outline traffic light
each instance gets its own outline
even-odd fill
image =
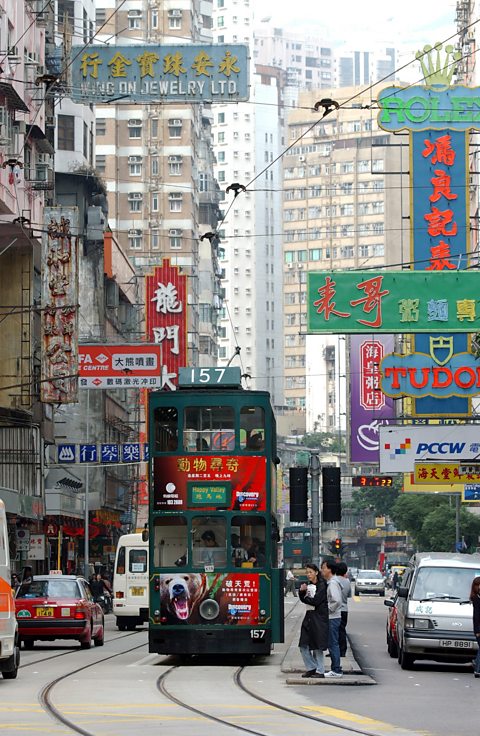
[[[324,522],[336,522],[341,521],[341,483],[340,468],[327,466],[322,468],[322,492],[323,502],[322,517]]]
[[[308,496],[308,488],[307,467],[294,467],[289,469],[290,501],[290,521],[297,522],[304,522],[308,520],[307,500]]]
[[[342,548],[342,541],[340,538],[336,538],[334,541],[334,545],[335,551],[340,552]]]

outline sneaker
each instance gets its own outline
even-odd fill
[[[302,678],[309,678],[313,676],[316,672],[315,670],[311,670],[306,672],[301,675]]]
[[[325,678],[333,679],[335,678],[339,678],[343,677],[343,673],[344,672],[340,673],[334,671],[330,671],[325,673]]]
[[[326,676],[325,675],[324,673],[319,673],[315,671],[310,677],[313,679],[313,678],[318,679],[322,679]]]

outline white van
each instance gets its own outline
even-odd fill
[[[416,659],[457,662],[468,662],[475,658],[477,643],[473,631],[473,611],[469,597],[473,579],[480,575],[480,554],[417,553],[411,560],[397,590],[397,615],[398,661],[403,669],[410,669]]]
[[[15,612],[15,605],[13,593],[11,586],[11,576],[6,513],[4,503],[0,499],[0,669],[4,679],[15,679],[17,676],[20,658],[20,651],[18,639],[18,629]]]
[[[121,535],[117,546],[113,582],[113,612],[116,617],[117,626],[119,630],[134,630],[136,626],[148,620],[149,595],[148,558],[148,541],[143,541],[141,533]]]

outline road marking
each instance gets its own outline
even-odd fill
[[[343,720],[365,725],[372,725],[381,727],[385,730],[394,730],[396,727],[388,723],[342,710],[326,706],[302,706],[303,710],[313,711],[325,716],[331,716]]]

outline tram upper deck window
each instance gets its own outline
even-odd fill
[[[242,449],[258,451],[263,451],[265,447],[265,416],[264,409],[260,407],[250,406],[243,406],[240,412],[240,442]]]
[[[155,451],[160,452],[172,452],[178,449],[178,410],[174,407],[157,407],[154,411],[155,445]]]
[[[180,516],[167,516],[154,519],[154,565],[157,567],[182,567],[187,565],[188,561],[188,543],[187,524],[186,519]]]
[[[193,565],[199,567],[212,566],[216,568],[221,567],[225,567],[227,558],[226,549],[226,520],[220,517],[212,517],[200,516],[192,518],[193,558]]]
[[[196,407],[185,407],[183,440],[184,450],[192,452],[223,452],[233,451],[235,444],[235,415],[233,407],[225,406],[194,406]]]

